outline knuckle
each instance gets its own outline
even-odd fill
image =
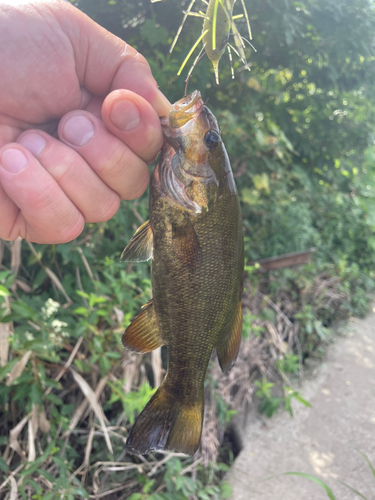
[[[110,199],[105,202],[100,204],[96,209],[95,213],[92,216],[86,217],[86,222],[105,222],[112,218],[117,212],[120,206],[120,197],[116,194],[114,192]]]
[[[34,189],[29,192],[27,198],[25,201],[25,206],[32,207],[36,212],[40,212],[50,208],[54,206],[54,201],[59,198],[59,187],[52,182],[48,182],[42,189]]]
[[[151,73],[151,69],[149,64],[146,58],[136,50],[132,47],[127,44],[126,51],[126,53],[130,59],[134,60],[132,61],[143,65],[144,65],[144,68]]]
[[[77,158],[75,154],[68,152],[64,156],[63,161],[58,162],[51,167],[51,174],[55,180],[59,184],[69,184],[76,176],[78,171],[80,171],[79,166],[77,163]]]
[[[142,158],[144,158],[146,162],[151,161],[155,158],[155,156],[159,150],[158,144],[156,143],[155,138],[156,137],[149,135],[151,134],[146,134],[145,139],[144,145],[143,147]]]
[[[119,177],[131,160],[131,151],[124,147],[118,147],[113,153],[110,159],[105,159],[99,160],[96,169],[97,173],[101,178],[105,179],[109,182],[118,181]]]

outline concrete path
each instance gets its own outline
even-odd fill
[[[229,474],[228,480],[233,489],[232,500],[327,500],[328,496],[319,485],[301,477],[282,475],[286,472],[301,472],[316,475],[325,481],[332,490],[337,500],[353,500],[359,497],[338,482],[342,480],[356,489],[368,500],[375,500],[375,479],[365,461],[356,451],[358,449],[365,453],[375,467],[375,306],[372,313],[364,320],[353,319],[349,322],[347,335],[339,337],[329,349],[323,363],[316,368],[298,391],[313,405],[311,409],[304,407],[298,403],[294,404],[294,419],[284,412],[271,419],[260,418],[254,413],[250,417],[245,435],[245,445]]]

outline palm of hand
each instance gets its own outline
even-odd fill
[[[0,80],[0,237],[11,240],[21,236],[32,241],[55,243],[69,241],[80,233],[85,222],[107,220],[118,210],[120,199],[131,199],[142,193],[147,186],[148,174],[146,163],[154,157],[161,146],[162,138],[158,114],[165,114],[169,108],[168,102],[159,93],[147,63],[136,51],[106,31],[69,4],[58,0],[54,2],[44,0],[32,1],[25,0],[18,6],[0,5],[0,46],[4,47]],[[27,166],[18,171],[12,166],[24,159]]]

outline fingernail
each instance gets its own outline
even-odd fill
[[[1,158],[1,163],[6,170],[12,173],[18,173],[22,171],[26,167],[28,163],[28,159],[20,150],[16,149],[7,149],[2,153]]]
[[[62,131],[62,135],[65,140],[71,144],[75,146],[81,146],[86,144],[93,137],[95,132],[95,128],[93,124],[90,119],[84,116],[75,115],[67,119],[63,126]]]
[[[154,108],[158,113],[160,117],[163,116],[168,116],[170,111],[173,109],[172,105],[162,92],[158,89],[154,100],[152,104]]]
[[[46,140],[39,134],[35,133],[29,133],[19,138],[19,143],[25,147],[27,149],[36,157],[41,153],[44,148],[46,144]]]
[[[127,99],[116,101],[113,105],[110,114],[110,119],[114,126],[123,131],[128,131],[132,130],[137,127],[141,123],[141,119],[139,111],[137,107],[131,100]]]

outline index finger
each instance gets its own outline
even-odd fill
[[[61,21],[73,47],[76,62],[77,74],[80,80],[80,84],[96,95],[104,96],[113,90],[126,89],[133,91],[148,101],[154,108],[160,117],[168,114],[171,108],[171,104],[159,90],[156,82],[152,75],[150,67],[145,58],[129,45],[97,24],[82,12],[73,12],[74,7],[66,2],[64,6],[66,15],[62,17]]]

